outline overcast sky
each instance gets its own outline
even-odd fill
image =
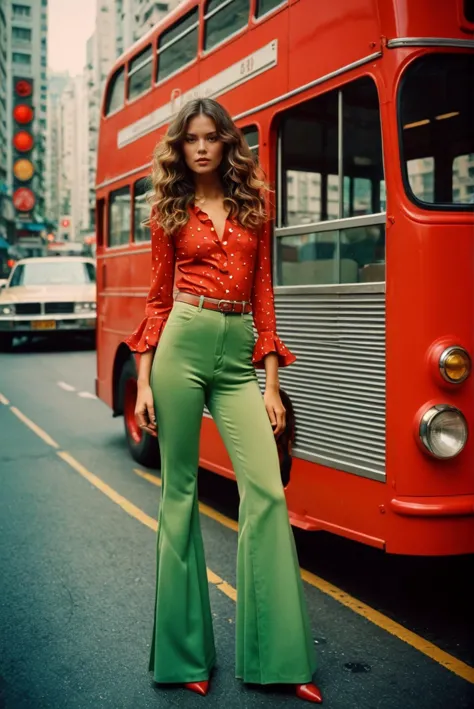
[[[86,42],[94,31],[96,0],[49,0],[48,7],[49,25],[48,48],[48,65],[51,70],[57,72],[69,71],[72,76],[83,72],[86,56]]]

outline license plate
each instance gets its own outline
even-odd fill
[[[52,320],[39,320],[37,321],[32,321],[31,324],[31,328],[34,330],[49,330],[56,329],[56,321]]]

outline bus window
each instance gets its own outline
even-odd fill
[[[150,207],[147,201],[146,196],[151,188],[150,177],[144,177],[135,182],[134,189],[134,241],[137,242],[150,241],[150,230],[148,226],[144,226],[143,222],[149,218],[150,214]]]
[[[276,274],[279,285],[318,285],[385,280],[385,235],[384,231],[385,187],[378,97],[376,87],[371,78],[363,77],[339,89],[323,94],[285,112],[280,128],[281,163],[279,167],[279,205],[278,226],[276,230]]]
[[[126,186],[110,193],[109,198],[108,240],[107,245],[110,247],[128,244],[130,237],[130,227],[131,211],[130,188]]]
[[[206,7],[205,22],[205,30],[204,49],[207,50],[211,49],[225,40],[235,34],[248,25],[249,18],[250,0],[208,0]]]
[[[275,9],[280,6],[284,5],[287,0],[257,0],[256,10],[255,14],[256,18],[259,18]]]
[[[116,71],[110,80],[107,89],[105,103],[105,115],[108,115],[123,107],[124,103],[125,73],[123,67],[122,67]]]
[[[150,45],[132,59],[129,64],[128,77],[128,99],[134,99],[151,88],[152,72],[151,66],[152,62],[152,47]]]
[[[446,54],[427,54],[409,65],[401,82],[399,93],[399,112],[403,175],[407,194],[413,201],[426,208],[452,210],[472,209],[474,201],[474,130],[474,54]]]
[[[198,41],[198,29],[199,21],[198,8],[195,8],[163,33],[159,39],[158,50],[157,82],[162,81],[196,59],[197,55]]]
[[[254,155],[254,156],[258,158],[259,150],[259,135],[257,126],[253,125],[243,128],[242,127],[242,132],[247,142],[250,149]]]

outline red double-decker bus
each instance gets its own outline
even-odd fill
[[[188,0],[117,60],[105,88],[99,135],[97,181],[98,342],[97,394],[123,419],[132,455],[146,466],[159,456],[155,440],[143,437],[134,420],[136,361],[123,341],[141,319],[150,280],[150,234],[141,224],[148,215],[146,196],[153,148],[175,113],[190,97],[215,97],[230,110],[275,188],[275,218],[264,237],[271,241],[278,331],[298,359],[290,368],[280,370],[281,385],[295,406],[296,426],[293,466],[285,487],[291,523],[308,530],[327,530],[394,553],[443,555],[474,552],[474,448],[468,432],[474,425],[472,357],[474,341],[474,3],[470,0],[433,3],[429,0],[334,0],[328,4],[304,0]],[[201,466],[232,478],[232,466],[211,417],[205,411],[200,448]]]

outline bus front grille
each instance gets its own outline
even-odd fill
[[[385,288],[383,283],[346,286],[308,287],[301,288],[281,287],[275,292],[275,301],[279,336],[297,357],[297,361],[288,368],[280,368],[279,373],[281,386],[290,396],[295,409],[296,423],[296,436],[294,455],[333,468],[380,480],[385,480]],[[258,375],[263,387],[264,374],[259,370]]]

